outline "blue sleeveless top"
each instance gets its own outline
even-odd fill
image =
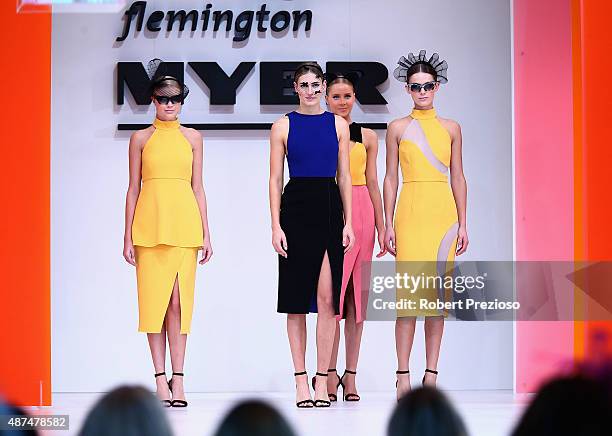
[[[336,177],[338,162],[338,140],[335,125],[335,117],[333,113],[326,111],[321,114],[315,115],[300,114],[294,111],[287,114],[289,121],[289,129],[287,145],[287,158],[290,177]]]

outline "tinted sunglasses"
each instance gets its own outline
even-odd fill
[[[420,92],[421,90],[425,90],[426,92],[433,91],[435,87],[436,83],[435,81],[431,81],[422,84],[416,83],[410,83],[406,86],[408,86],[410,91],[416,93]]]
[[[183,101],[183,95],[181,94],[176,94],[178,95],[168,96],[153,95],[154,98],[159,104],[166,105],[170,102],[174,104],[182,103]]]

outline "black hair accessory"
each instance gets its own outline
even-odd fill
[[[448,83],[447,74],[448,65],[446,61],[440,59],[438,53],[434,53],[429,59],[427,59],[425,50],[421,50],[417,57],[411,52],[407,57],[401,56],[398,62],[398,67],[394,70],[393,74],[396,79],[403,82],[407,82],[408,79],[407,74],[408,71],[413,65],[421,63],[430,65],[436,72],[437,77],[436,80],[441,83]]]
[[[150,60],[147,66],[147,74],[151,82],[150,89],[152,95],[154,89],[166,86],[166,85],[170,86],[174,84],[182,90],[183,101],[189,93],[189,88],[185,84],[180,82],[176,77],[165,74],[166,70],[163,66],[163,61],[158,58]]]

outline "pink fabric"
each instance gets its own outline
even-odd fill
[[[375,222],[373,206],[366,185],[352,186],[352,225],[356,240],[352,249],[344,255],[343,276],[340,301],[340,314],[335,317],[339,320],[343,318],[345,298],[348,283],[352,274],[356,317],[356,322],[362,322],[366,316],[368,298],[369,280],[362,283],[362,277],[369,277],[375,237]]]
[[[571,2],[554,0],[515,0],[514,5],[514,42],[515,62],[514,67],[516,140],[515,138],[516,261],[540,260],[572,260],[574,256],[574,180],[573,176],[574,160],[572,110],[572,27]],[[542,382],[556,373],[561,365],[572,360],[574,351],[573,321],[555,322],[516,322],[515,389],[520,393],[536,391]],[[536,79],[545,71],[551,72],[544,81]]]

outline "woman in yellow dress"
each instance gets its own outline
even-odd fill
[[[174,77],[163,74],[164,67],[161,60],[155,59],[149,63],[152,97],[156,110],[156,118],[151,126],[132,134],[129,145],[129,186],[126,199],[124,254],[126,261],[136,267],[138,289],[139,331],[147,333],[154,366],[158,397],[166,407],[187,407],[183,386],[183,368],[187,335],[190,331],[193,307],[196,263],[198,251],[202,250],[201,264],[205,263],[213,256],[207,218],[206,198],[202,181],[203,139],[198,131],[179,125],[178,114],[189,91],[186,86]],[[168,383],[165,374],[166,337],[169,345],[173,376]]]
[[[440,60],[437,53],[427,59],[423,49],[418,56],[401,57],[394,74],[397,79],[406,83],[406,89],[414,104],[414,108],[408,116],[394,120],[388,127],[386,139],[387,152],[384,185],[384,202],[386,225],[385,242],[389,251],[396,256],[397,269],[414,268],[415,262],[422,262],[427,272],[440,273],[438,261],[445,265],[467,250],[468,242],[466,223],[466,208],[467,186],[463,172],[461,155],[462,143],[460,125],[454,121],[438,117],[433,105],[434,97],[441,83],[447,83],[447,63]],[[418,288],[414,294],[405,294],[398,288],[398,300],[407,299],[417,303],[416,308],[398,309],[395,332],[398,365],[397,378],[397,397],[399,398],[410,389],[409,362],[417,316],[425,316],[426,367],[423,384],[436,385],[437,366],[444,324],[445,313],[418,305],[420,301],[433,301],[439,298],[439,289]],[[402,172],[402,188],[396,211],[395,207],[398,185],[398,163]]]

